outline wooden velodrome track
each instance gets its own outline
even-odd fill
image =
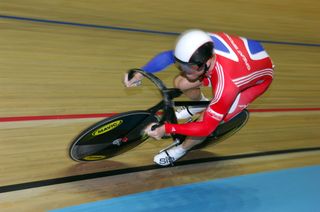
[[[306,5],[294,0],[246,1],[227,2],[223,1],[149,1],[55,0],[51,1],[29,0],[8,0],[0,2],[0,138],[0,211],[42,211],[159,188],[223,177],[316,164],[320,164],[320,87],[318,82],[320,75],[320,27],[319,0],[310,0]],[[171,49],[178,33],[190,28],[199,28],[209,31],[222,31],[264,41],[264,45],[276,65],[275,79],[269,91],[249,107],[252,111],[250,120],[243,130],[223,143],[200,151],[191,152],[183,161],[188,161],[201,158],[230,158],[225,160],[179,166],[173,168],[159,169],[151,168],[153,156],[171,141],[157,142],[150,140],[132,151],[108,161],[80,164],[69,159],[67,152],[70,141],[83,129],[102,118],[82,118],[71,119],[69,114],[101,114],[148,108],[160,99],[159,94],[148,81],[140,88],[125,89],[121,82],[123,74],[128,69],[141,66],[160,51]],[[48,180],[93,173],[115,173],[111,171],[147,167],[148,171],[123,174],[57,184]],[[167,85],[171,85],[172,78],[178,72],[172,67],[158,75]],[[295,153],[290,152],[256,157],[248,157],[254,153],[262,153],[282,150],[300,150]],[[39,182],[50,182],[48,187],[22,183]],[[249,156],[231,160],[236,155]],[[31,185],[30,189],[18,185]],[[49,119],[61,115],[59,119]]]

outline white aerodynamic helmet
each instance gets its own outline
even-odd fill
[[[195,29],[191,30],[189,30],[181,34],[178,38],[175,47],[174,52],[174,56],[177,63],[188,65],[186,64],[192,65],[196,65],[199,67],[203,66],[209,58],[211,58],[213,54],[213,42],[210,36],[205,32],[201,30]]]

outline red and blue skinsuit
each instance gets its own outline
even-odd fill
[[[172,133],[193,136],[207,136],[214,131],[221,121],[227,121],[239,113],[258,97],[266,91],[271,83],[273,78],[273,65],[269,56],[259,42],[242,37],[232,36],[225,33],[209,33],[214,43],[214,52],[216,56],[215,63],[213,69],[207,71],[202,82],[204,86],[212,86],[213,98],[204,113],[203,120],[199,122],[194,122],[183,124],[165,124],[166,133]],[[158,72],[164,69],[168,66],[174,63],[173,51],[166,51],[159,54],[148,63],[142,69],[150,73]]]

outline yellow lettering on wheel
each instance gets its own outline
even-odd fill
[[[92,156],[87,156],[83,158],[83,160],[90,161],[102,160],[103,159],[107,157],[103,155],[90,155]]]
[[[114,129],[123,123],[123,120],[118,120],[116,121],[115,121],[106,125],[105,125],[100,128],[96,130],[92,133],[93,136],[97,136],[105,133]]]

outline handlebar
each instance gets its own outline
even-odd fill
[[[157,77],[151,73],[147,73],[144,71],[140,69],[130,69],[128,73],[128,80],[132,79],[135,73],[139,73],[141,74],[148,79],[158,88],[162,95],[163,100],[162,101],[163,104],[161,104],[163,109],[163,115],[159,123],[159,124],[152,126],[152,130],[160,126],[164,123],[166,122],[173,123],[177,123],[177,119],[175,115],[174,106],[172,99],[179,97],[182,93],[183,92],[179,89],[175,88],[167,88],[161,80]],[[183,140],[184,140],[185,136],[176,134],[171,134],[172,138],[174,141],[170,146],[163,150],[162,151],[172,147],[172,146],[180,144]]]
[[[141,74],[148,79],[158,88],[162,95],[163,100],[165,104],[170,106],[173,107],[172,103],[172,99],[178,97],[182,94],[182,91],[180,89],[174,88],[167,88],[161,80],[157,77],[151,73],[148,73],[140,69],[130,69],[128,73],[128,80],[132,79],[132,78],[136,72]]]
[[[160,123],[165,123],[163,122],[168,121],[171,123],[177,123],[177,120],[174,114],[173,105],[172,99],[178,97],[182,94],[182,90],[175,88],[167,88],[161,80],[157,77],[151,73],[147,73],[144,71],[140,69],[130,69],[128,73],[128,80],[132,79],[135,73],[139,73],[141,74],[148,79],[158,88],[161,93],[163,100],[163,104],[164,114]]]
[[[183,93],[179,90],[180,89],[172,88],[168,89],[160,79],[151,73],[148,73],[141,69],[130,69],[128,73],[128,80],[131,80],[136,72],[140,73],[141,74],[152,82],[160,91],[164,99],[166,99],[166,97],[169,97],[171,99],[178,97]]]

